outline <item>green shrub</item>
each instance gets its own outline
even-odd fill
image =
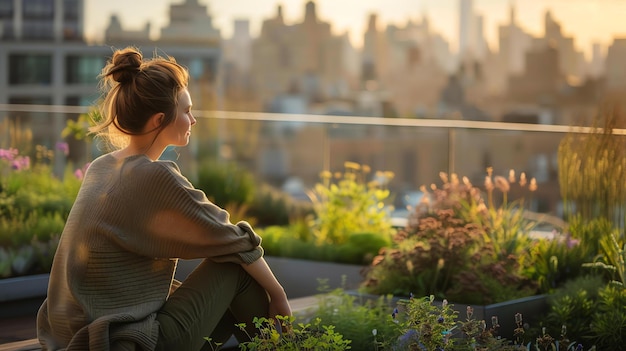
[[[253,322],[258,333],[254,335],[248,335],[251,340],[246,342],[242,342],[239,346],[239,350],[262,351],[337,351],[350,349],[350,345],[351,341],[344,339],[343,335],[335,331],[333,325],[323,325],[321,319],[317,318],[309,323],[302,323],[294,324],[295,317],[282,316],[278,316],[277,320],[281,327],[281,332],[276,326],[274,321],[263,317],[255,318]],[[238,327],[245,332],[246,324],[237,324]]]
[[[352,234],[359,233],[376,233],[383,237],[390,237],[394,232],[388,211],[388,207],[385,201],[390,197],[390,192],[386,187],[387,183],[394,175],[390,172],[378,172],[375,178],[368,182],[367,178],[370,172],[369,167],[350,162],[345,162],[345,172],[332,175],[330,171],[321,172],[321,182],[315,185],[314,189],[308,193],[312,200],[315,213],[310,225],[318,243],[324,243],[341,244],[347,242]]]
[[[256,219],[257,225],[262,227],[276,225],[287,225],[303,219],[312,214],[312,209],[310,204],[296,201],[290,197],[285,193],[273,188],[268,185],[262,185],[258,187],[253,200],[248,209],[247,215]]]
[[[35,162],[31,164],[29,156],[21,155],[17,149],[0,149],[0,205],[0,248],[2,252],[3,262],[0,266],[0,276],[5,277],[49,272],[58,239],[63,229],[68,215],[80,187],[81,180],[74,175],[70,165],[61,179],[53,174],[51,166],[53,153],[45,147],[36,146]]]
[[[506,199],[499,208],[494,208],[490,191],[487,207],[479,190],[469,183],[467,179],[461,184],[455,175],[449,180],[447,174],[442,174],[443,186],[428,194],[409,219],[409,225],[395,235],[393,246],[384,248],[368,268],[363,286],[368,292],[376,294],[392,294],[406,296],[410,293],[426,296],[433,295],[439,299],[447,299],[463,303],[488,304],[531,295],[537,292],[536,286],[525,274],[530,264],[528,248],[530,241],[528,235],[531,227],[521,214],[524,209],[507,204]]]
[[[384,345],[389,345],[395,342],[400,335],[399,327],[391,321],[392,304],[390,296],[382,296],[369,298],[348,293],[341,289],[336,289],[328,293],[319,295],[317,309],[314,316],[321,318],[324,325],[332,325],[337,332],[352,341],[351,346],[352,350],[379,350]]]
[[[206,159],[199,163],[198,170],[198,179],[195,186],[204,191],[209,199],[217,205],[221,207],[234,206],[242,206],[247,207],[252,203],[256,189],[254,178],[249,172],[232,162],[219,162],[214,160]]]
[[[289,226],[272,226],[264,228],[259,228],[257,231],[263,239],[262,244],[267,255],[283,257],[352,264],[369,264],[373,258],[383,246],[388,245],[390,242],[376,233],[356,233],[350,236],[347,242],[341,244],[321,243],[315,241],[312,233],[308,227],[300,222]]]
[[[545,319],[545,325],[549,328],[548,332],[554,335],[559,331],[562,325],[566,325],[569,334],[587,337],[589,336],[590,321],[595,309],[595,304],[598,298],[598,287],[604,284],[603,280],[599,277],[595,276],[580,276],[580,277],[570,280],[548,297],[549,312]]]
[[[623,181],[626,177],[626,137],[613,134],[613,130],[623,125],[626,117],[615,105],[607,104],[600,108],[593,120],[593,131],[587,135],[574,131],[566,136],[559,145],[558,154],[558,162],[560,193],[564,201],[567,216],[579,214],[586,220],[602,217],[612,222],[615,227],[622,228],[626,227],[626,189],[623,185]]]

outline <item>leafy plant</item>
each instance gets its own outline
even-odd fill
[[[613,129],[618,128],[624,120],[624,114],[620,112],[616,105],[608,103],[600,108],[593,121],[593,129],[591,133],[586,134],[573,131],[564,138],[559,146],[558,153],[558,162],[560,193],[564,200],[566,215],[581,214],[585,220],[602,217],[611,221],[617,227],[625,228],[626,224],[625,210],[626,200],[626,190],[620,181],[626,178],[626,138],[613,134]]]
[[[626,289],[626,239],[622,237],[621,239],[616,232],[612,232],[607,236],[603,237],[600,242],[602,253],[596,262],[584,264],[583,267],[599,268],[610,273],[611,284],[616,285],[618,289]]]
[[[588,337],[589,325],[595,309],[595,305],[598,298],[598,286],[602,286],[604,283],[600,277],[594,276],[581,276],[566,283],[560,288],[555,290],[548,298],[549,312],[546,316],[544,321],[549,333],[556,333],[558,327],[566,324],[570,334],[582,337]]]
[[[5,277],[31,274],[49,271],[55,250],[58,237],[61,233],[73,202],[80,186],[80,179],[73,175],[69,165],[62,179],[53,174],[51,166],[54,152],[42,146],[36,146],[32,164],[30,156],[20,154],[19,150],[12,148],[0,150],[0,206],[0,248],[3,256],[0,276]]]
[[[622,287],[609,284],[599,290],[599,297],[590,325],[590,337],[599,350],[617,350],[623,348],[626,343],[626,335],[623,330],[626,330],[626,290]]]
[[[334,175],[329,171],[325,171],[320,174],[321,182],[315,185],[314,189],[308,193],[313,203],[315,215],[311,223],[311,227],[317,242],[322,243],[342,244],[348,241],[350,236],[355,233],[377,233],[383,238],[391,236],[393,232],[387,206],[385,202],[390,196],[390,192],[386,187],[388,182],[394,175],[390,172],[377,172],[376,177],[370,181],[366,180],[371,170],[368,166],[350,162],[344,163],[345,171]]]
[[[480,191],[465,178],[461,184],[455,174],[449,180],[447,174],[440,174],[444,185],[440,188],[434,186],[424,202],[416,207],[409,220],[409,224],[395,235],[393,246],[384,248],[368,268],[363,286],[369,293],[404,295],[411,293],[427,296],[432,295],[439,299],[448,299],[464,303],[488,304],[534,294],[537,290],[535,285],[525,274],[529,264],[529,240],[523,237],[528,235],[529,226],[520,214],[522,208],[512,207],[504,201],[500,208],[487,207]],[[493,203],[491,194],[487,203]]]
[[[198,178],[196,182],[196,187],[204,191],[209,199],[219,206],[223,207],[230,206],[239,206],[249,206],[253,200],[255,192],[255,182],[253,176],[248,172],[232,162],[219,162],[215,160],[206,159],[199,163]]]
[[[253,336],[249,335],[250,341],[239,343],[239,350],[262,351],[337,351],[350,349],[349,345],[351,341],[343,338],[343,336],[335,331],[333,325],[323,325],[321,318],[316,318],[310,323],[299,323],[294,325],[295,317],[291,316],[277,316],[276,320],[265,318],[254,318],[253,322],[258,333]],[[236,325],[247,334],[245,323]],[[280,331],[276,326],[277,322],[280,326]]]
[[[345,338],[352,340],[351,348],[355,350],[378,350],[385,345],[389,345],[395,342],[400,335],[400,331],[397,324],[391,321],[391,314],[392,296],[371,296],[349,293],[342,289],[337,289],[319,296],[314,316],[321,318],[325,325],[333,325],[336,331],[342,334]]]
[[[318,243],[313,237],[311,230],[306,224],[301,222],[286,226],[272,226],[258,229],[258,233],[263,237],[263,246],[266,254],[281,257],[288,257],[311,260],[353,264],[368,264],[383,246],[387,245],[391,242],[386,240],[377,233],[357,233],[353,234],[349,237],[347,242],[341,244],[323,243]]]
[[[313,212],[310,204],[295,200],[291,198],[285,193],[273,188],[266,184],[257,187],[253,200],[248,208],[247,215],[255,218],[258,226],[287,225],[303,220]]]

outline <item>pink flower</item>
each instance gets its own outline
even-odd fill
[[[18,150],[13,148],[8,148],[10,149],[0,149],[0,159],[3,159],[9,161],[13,161],[17,155],[18,154]]]
[[[74,173],[74,174],[77,179],[82,181],[86,172],[90,165],[90,162],[88,162],[80,169],[76,169]]]
[[[30,157],[26,156],[20,156],[16,157],[12,160],[11,165],[12,169],[19,171],[27,169],[30,167]]]

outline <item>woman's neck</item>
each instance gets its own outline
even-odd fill
[[[125,158],[136,155],[145,155],[153,161],[155,161],[160,158],[165,148],[159,146],[153,143],[152,144],[139,141],[135,140],[132,137],[129,145],[115,152],[115,156],[120,159]]]

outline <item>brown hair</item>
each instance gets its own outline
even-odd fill
[[[150,117],[157,113],[164,113],[165,117],[159,128],[159,132],[175,120],[178,103],[178,93],[188,86],[189,76],[187,69],[177,63],[174,58],[156,56],[151,59],[145,60],[139,50],[133,47],[129,47],[120,50],[116,50],[99,75],[100,81],[100,86],[103,96],[99,111],[102,119],[89,131],[104,137],[115,147],[123,147],[127,142],[129,136],[145,133],[144,128]]]

